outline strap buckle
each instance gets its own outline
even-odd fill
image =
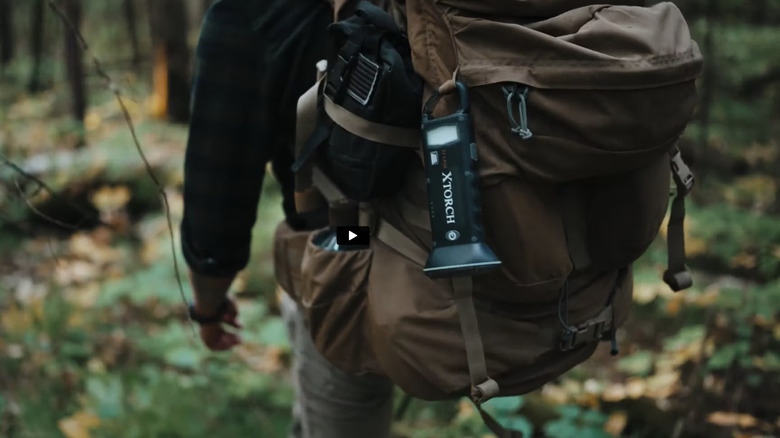
[[[590,320],[577,327],[565,327],[561,334],[559,345],[560,350],[565,352],[573,350],[576,347],[588,343],[603,340],[610,327],[609,321],[603,320]]]
[[[689,270],[685,266],[683,268],[675,272],[668,269],[663,273],[663,281],[675,292],[690,288],[693,283],[692,276]]]
[[[678,147],[674,147],[671,152],[671,165],[673,176],[678,192],[682,192],[681,195],[686,196],[693,188],[695,184],[695,177],[687,164],[683,160],[681,152]]]

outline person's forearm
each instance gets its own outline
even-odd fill
[[[205,276],[190,270],[190,281],[192,288],[195,302],[194,305],[196,311],[201,314],[206,315],[213,314],[217,312],[224,301],[230,286],[236,275],[225,277],[215,277]]]

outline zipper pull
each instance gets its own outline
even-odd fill
[[[518,90],[518,84],[504,85],[502,89],[506,98],[508,115],[512,126],[511,129],[513,133],[518,135],[524,140],[532,138],[533,134],[528,127],[527,116],[527,108],[526,101],[530,87],[525,86],[522,90]],[[513,113],[512,104],[515,97],[518,99],[519,123],[515,118]]]

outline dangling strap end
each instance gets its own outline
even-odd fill
[[[663,280],[674,292],[678,292],[690,288],[693,284],[692,276],[689,270],[685,266],[682,269],[675,272],[670,269],[666,270],[663,275]]]

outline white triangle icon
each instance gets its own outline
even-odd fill
[[[350,241],[357,237],[357,236],[358,235],[351,231],[349,231],[348,234],[348,240]]]

